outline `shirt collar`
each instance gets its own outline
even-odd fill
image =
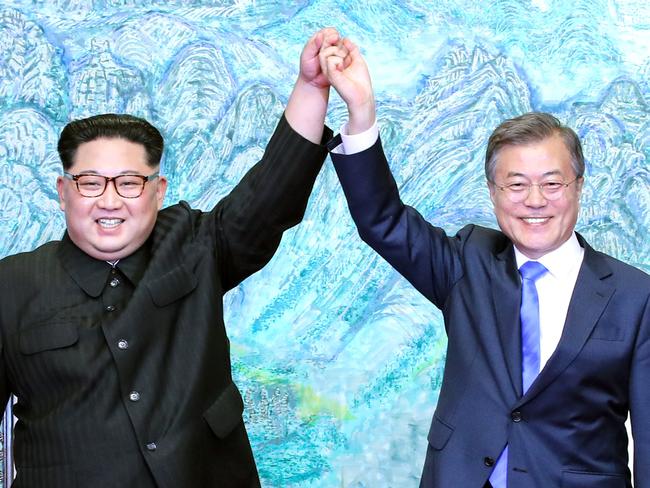
[[[125,258],[120,259],[116,266],[129,280],[135,287],[137,285],[144,274],[150,259],[150,252],[149,239],[145,243],[132,254]]]
[[[112,266],[105,261],[94,259],[76,246],[72,241],[66,231],[62,239],[58,254],[62,264],[75,282],[91,297],[98,297],[102,292],[106,284]],[[145,272],[149,259],[149,247],[148,241],[131,255],[120,260],[116,266],[131,282],[135,287]]]
[[[581,246],[576,236],[575,232],[572,232],[571,237],[556,249],[533,261],[537,261],[544,265],[551,275],[557,278],[567,276],[575,267],[580,265],[584,254],[584,250]],[[518,269],[526,262],[531,260],[518,250],[515,245],[514,250]]]

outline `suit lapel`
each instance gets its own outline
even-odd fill
[[[513,247],[509,245],[498,254],[493,262],[493,268],[492,273],[493,281],[491,286],[499,339],[513,389],[518,399],[522,393],[521,345],[519,317],[521,281],[517,270]]]
[[[557,347],[545,366],[520,402],[529,401],[542,391],[564,371],[580,352],[606,307],[615,289],[607,284],[603,279],[612,274],[605,261],[578,235],[580,242],[585,249],[584,257],[571,300],[562,334]]]

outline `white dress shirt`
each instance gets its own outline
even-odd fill
[[[546,267],[548,272],[536,281],[536,286],[539,300],[540,322],[540,370],[542,369],[558,345],[565,323],[568,309],[584,254],[584,250],[580,245],[574,232],[570,238],[559,247],[536,260]],[[529,259],[515,247],[515,254],[518,269]]]
[[[342,143],[334,148],[333,153],[340,154],[350,155],[358,153],[371,147],[377,140],[379,133],[376,119],[372,126],[364,132],[353,135],[348,135],[348,123],[346,123],[341,127],[340,132]]]

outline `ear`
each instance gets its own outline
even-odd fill
[[[492,200],[493,205],[496,205],[496,188],[494,184],[489,181],[487,181],[487,185],[489,190],[490,196],[491,202]]]
[[[584,176],[579,178],[578,178],[576,182],[576,187],[578,198],[580,198],[584,183]]]
[[[168,183],[166,177],[162,176],[158,176],[156,183],[157,185],[156,189],[156,193],[157,207],[159,211],[162,208],[164,199],[166,192]]]
[[[57,191],[59,198],[59,205],[61,210],[65,212],[65,202],[64,189],[65,181],[63,177],[58,175],[56,183]]]

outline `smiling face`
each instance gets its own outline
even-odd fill
[[[492,183],[488,184],[496,218],[501,229],[521,252],[529,258],[536,259],[556,249],[569,239],[575,227],[579,210],[579,201],[584,179],[580,178],[564,189],[562,196],[556,200],[547,200],[541,193],[538,187],[532,187],[527,197],[520,203],[512,203],[506,194]],[[540,141],[524,145],[508,145],[501,148],[498,153],[494,177],[496,184],[502,186],[514,183],[537,184],[550,180],[568,183],[576,178],[571,162],[571,156],[563,140],[557,134]]]
[[[137,198],[124,198],[117,195],[112,181],[108,184],[104,193],[98,197],[84,197],[78,191],[74,181],[61,177],[57,178],[57,188],[61,208],[65,214],[68,233],[72,241],[82,250],[95,259],[111,261],[124,258],[135,252],[149,237],[155,223],[158,211],[162,206],[167,184],[166,179],[162,176],[146,182],[142,195]],[[72,174],[97,174],[110,177],[122,174],[135,174],[147,176],[158,170],[147,164],[147,155],[143,145],[118,138],[99,138],[79,145],[75,153],[72,166],[66,171]]]

